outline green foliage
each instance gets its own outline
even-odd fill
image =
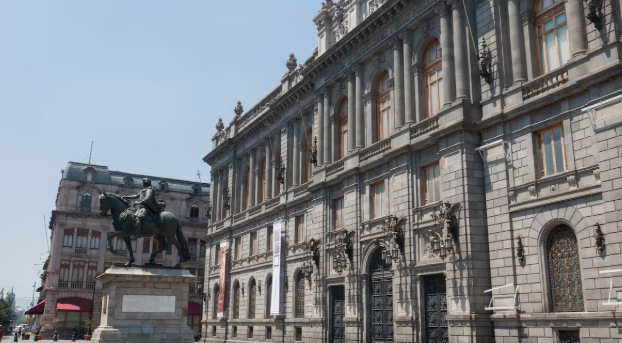
[[[11,325],[11,323],[16,317],[14,310],[14,300],[15,302],[14,296],[10,293],[5,296],[4,293],[4,288],[0,292],[0,324],[4,327]]]

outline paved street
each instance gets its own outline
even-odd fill
[[[12,337],[3,336],[1,343],[13,342],[13,337],[11,336]],[[46,343],[53,342],[52,340],[42,340],[38,342]],[[71,340],[58,340],[58,342],[66,343],[71,342]],[[29,340],[24,340],[23,342],[33,342],[33,340],[31,339]],[[86,341],[78,340],[75,342],[88,342]],[[22,340],[20,339],[17,341],[22,342]]]

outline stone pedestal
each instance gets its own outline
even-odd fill
[[[113,266],[97,278],[103,283],[103,291],[101,317],[101,324],[93,333],[92,342],[99,343],[189,343],[195,342],[193,332],[187,325],[187,318],[189,295],[189,285],[195,281],[195,277],[186,270],[161,267],[129,267]]]

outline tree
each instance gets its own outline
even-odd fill
[[[14,296],[11,292],[4,297],[4,288],[0,292],[0,325],[5,326],[9,326],[16,317],[14,310]]]

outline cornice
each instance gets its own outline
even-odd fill
[[[391,38],[403,30],[414,19],[426,14],[443,0],[389,0],[387,6],[383,6],[370,15],[365,21],[356,27],[319,57],[301,73],[314,79],[328,73],[327,79],[331,79],[343,70],[365,58],[382,44],[391,42]]]

